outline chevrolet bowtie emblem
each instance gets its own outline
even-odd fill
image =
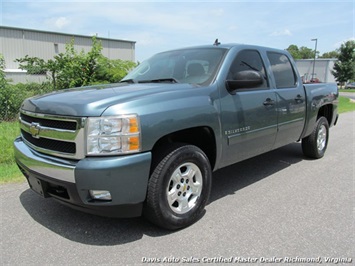
[[[40,124],[38,123],[32,122],[29,129],[30,133],[33,136],[31,137],[38,138],[39,138],[38,136],[40,132],[41,128]]]

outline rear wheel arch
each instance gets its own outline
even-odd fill
[[[333,105],[329,104],[325,104],[327,105],[324,105],[319,109],[317,117],[317,122],[320,117],[325,117],[327,120],[330,126],[333,119]]]

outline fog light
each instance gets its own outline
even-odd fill
[[[111,201],[112,199],[111,195],[109,191],[101,190],[89,190],[89,193],[92,198],[92,199],[99,200]]]

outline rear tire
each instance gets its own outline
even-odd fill
[[[308,136],[302,139],[302,148],[304,155],[311,158],[318,159],[323,157],[326,151],[328,143],[329,133],[329,127],[328,120],[324,117],[320,117],[317,121],[314,129],[312,133]]]
[[[172,230],[176,230],[190,225],[197,221],[202,215],[210,194],[212,174],[210,164],[208,158],[202,150],[195,146],[182,144],[176,147],[170,148],[170,152],[158,162],[149,180],[148,187],[147,197],[144,209],[144,216],[153,223],[161,227]]]

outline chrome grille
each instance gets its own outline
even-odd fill
[[[55,120],[51,120],[45,119],[38,117],[34,117],[26,115],[22,113],[20,115],[21,120],[30,123],[35,122],[40,124],[42,126],[60,129],[72,130],[76,130],[77,126],[77,123],[75,122],[69,121]]]
[[[27,112],[28,111],[21,111],[19,116],[22,137],[25,143],[32,148],[40,152],[56,156],[65,158],[80,159],[85,157],[84,144],[84,128],[86,119],[82,118],[59,116],[50,115]]]
[[[43,138],[36,138],[32,137],[32,135],[28,133],[23,130],[21,130],[22,137],[33,145],[40,148],[54,151],[59,152],[74,154],[76,153],[76,148],[75,143],[62,141]]]

